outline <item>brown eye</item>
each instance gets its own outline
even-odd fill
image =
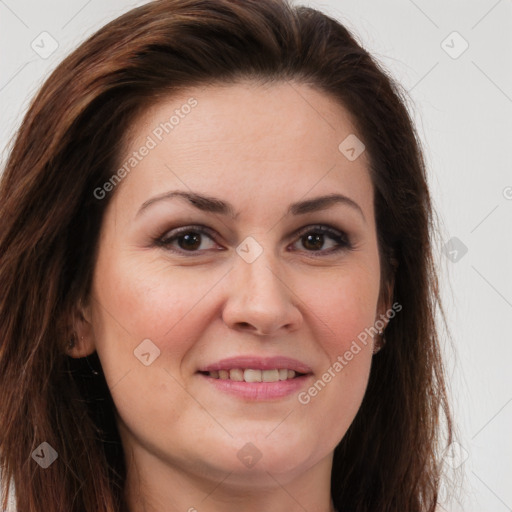
[[[189,226],[166,233],[163,237],[161,237],[155,241],[156,245],[175,252],[199,252],[203,250],[211,249],[213,246],[204,246],[207,242],[208,238],[214,245],[214,241],[212,237],[206,230],[206,228]]]
[[[181,254],[192,253],[200,253],[203,251],[214,248],[215,243],[214,238],[209,229],[201,226],[186,226],[166,233],[165,235],[155,240],[156,245],[172,252]],[[311,253],[318,253],[318,256],[326,256],[344,250],[349,250],[353,248],[349,238],[346,234],[328,226],[320,225],[318,226],[310,226],[300,234],[298,240],[306,252]],[[208,247],[208,240],[213,244]]]
[[[189,250],[193,250],[198,249],[201,244],[201,234],[193,232],[183,235],[179,235],[181,236],[176,237],[178,244],[182,249]]]
[[[302,242],[304,247],[310,250],[321,250],[324,243],[324,234],[309,234],[302,237]]]
[[[321,225],[317,226],[310,226],[300,234],[300,241],[303,248],[305,248],[306,252],[317,252],[321,255],[327,255],[335,253],[342,250],[349,250],[353,248],[352,244],[348,236],[344,233],[328,226]],[[325,247],[326,242],[330,239],[329,247]]]

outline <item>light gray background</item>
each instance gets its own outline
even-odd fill
[[[409,92],[411,100],[409,106],[423,140],[435,205],[444,223],[444,230],[436,246],[445,303],[454,343],[445,345],[451,396],[460,434],[460,445],[445,458],[445,470],[461,465],[465,475],[458,503],[444,501],[443,509],[448,511],[503,512],[512,510],[512,371],[512,339],[510,327],[512,316],[512,158],[512,0],[457,1],[397,0],[382,2],[376,1],[336,0],[313,2],[297,2],[320,8],[341,20],[379,61],[384,64]],[[0,0],[0,144],[5,162],[6,147],[31,99],[49,73],[66,54],[105,23],[142,2],[86,0]],[[40,34],[46,30],[59,43],[56,52],[44,59],[31,48],[32,42],[50,50],[49,40],[42,41]],[[468,249],[464,255],[457,246],[442,247],[453,237],[457,237]],[[469,47],[459,56],[465,40]]]

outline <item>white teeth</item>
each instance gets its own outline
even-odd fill
[[[236,368],[238,369],[224,370],[215,370],[209,372],[209,376],[223,380],[243,381],[251,383],[252,382],[274,382],[286,380],[294,378],[296,374],[295,370],[286,369],[273,369],[269,370],[249,369],[245,369]]]
[[[273,370],[266,370],[262,371],[262,381],[265,382],[274,382],[279,381],[279,370],[275,369]]]
[[[247,382],[261,382],[262,380],[262,372],[261,370],[251,369],[247,369],[243,372],[244,376],[244,380]]]
[[[244,373],[242,369],[233,369],[229,371],[229,377],[231,380],[238,381],[243,381],[244,379]]]

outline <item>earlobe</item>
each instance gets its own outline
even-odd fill
[[[91,355],[96,349],[95,344],[94,333],[92,327],[90,311],[87,307],[80,306],[75,310],[73,322],[72,323],[73,327],[66,345],[66,352],[70,357],[77,358],[85,357]]]
[[[95,347],[93,341],[88,337],[86,337],[77,333],[73,333],[71,337],[68,341],[66,351],[67,355],[73,358],[80,358],[85,357],[91,355],[95,351]]]
[[[387,283],[384,291],[379,298],[376,318],[375,323],[378,329],[378,336],[374,342],[373,354],[375,354],[383,348],[386,342],[385,330],[390,320],[390,310],[392,310],[392,301],[394,289],[394,275],[393,278]]]

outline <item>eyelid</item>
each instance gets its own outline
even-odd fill
[[[315,232],[326,235],[337,243],[337,247],[315,251],[302,250],[298,252],[304,252],[313,257],[323,257],[341,252],[355,249],[355,245],[350,235],[344,230],[336,228],[328,224],[317,223],[304,226],[297,230],[288,237],[292,242],[294,241],[298,242],[303,235],[311,232]],[[182,234],[193,232],[208,236],[212,241],[218,244],[214,230],[204,225],[196,225],[192,224],[168,230],[161,236],[154,239],[154,244],[176,254],[182,255],[186,255],[190,257],[204,253],[205,250],[199,251],[188,251],[181,249],[170,248],[171,242],[175,241]]]
[[[348,235],[344,230],[335,228],[328,224],[324,224],[319,223],[315,224],[310,224],[302,227],[297,230],[290,236],[293,238],[316,230],[324,234],[331,235],[335,237],[343,237],[348,241],[350,237]]]
[[[316,251],[303,251],[314,257],[322,257],[348,250],[354,250],[355,246],[351,236],[344,230],[335,228],[329,224],[311,224],[301,228],[291,235],[294,239],[298,237],[300,238],[306,234],[312,232],[316,232],[325,235],[337,242],[338,246],[334,248]]]
[[[185,234],[191,232],[197,232],[201,234],[205,234],[217,243],[215,239],[215,232],[210,228],[206,226],[202,225],[189,225],[183,226],[168,230],[162,235],[155,239],[155,243],[164,247],[167,247],[167,240],[178,238],[181,234]],[[171,232],[172,236],[168,236]],[[193,252],[192,250],[187,252]]]

